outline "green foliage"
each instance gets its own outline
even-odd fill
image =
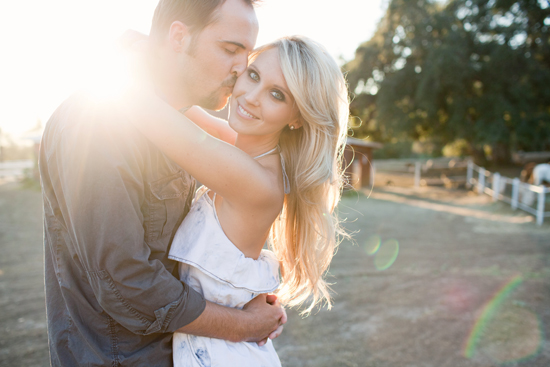
[[[386,13],[372,39],[359,46],[354,59],[345,65],[352,94],[351,112],[363,122],[352,127],[356,137],[368,136],[383,142],[412,139],[430,140],[442,148],[459,139],[468,142],[468,152],[478,161],[486,160],[483,146],[491,146],[492,158],[495,163],[507,163],[512,150],[532,151],[550,149],[550,5],[547,0],[451,0],[446,4],[429,0],[391,0]]]
[[[411,157],[412,153],[412,146],[413,142],[410,140],[401,140],[401,141],[385,143],[383,148],[375,150],[373,154],[375,159],[383,159],[402,158],[406,158]]]

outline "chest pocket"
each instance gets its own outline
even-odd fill
[[[165,240],[169,241],[176,228],[181,222],[187,213],[190,202],[191,191],[194,187],[192,180],[186,176],[182,171],[175,174],[149,183],[150,194],[149,213],[149,219],[146,228],[146,240],[150,243],[159,239]]]

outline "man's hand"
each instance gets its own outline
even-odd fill
[[[283,326],[287,321],[287,316],[286,312],[282,306],[281,306],[277,296],[273,295],[267,295],[266,298],[266,302],[270,304],[281,308],[283,312],[283,316],[280,321],[280,323],[277,329],[271,333],[268,337],[262,340],[257,343],[260,347],[266,344],[268,339],[274,339],[281,335],[281,334],[283,330]]]
[[[247,312],[250,319],[249,323],[251,327],[252,335],[245,340],[248,341],[255,341],[261,346],[265,344],[268,338],[272,339],[277,337],[282,333],[283,327],[282,325],[287,322],[287,317],[286,313],[275,295],[271,295],[261,294],[249,302],[243,307],[243,311]]]
[[[228,340],[234,342],[256,342],[260,345],[264,345],[268,338],[274,338],[280,335],[282,331],[282,326],[287,320],[287,316],[284,310],[281,306],[276,296],[272,295],[261,294],[246,304],[242,310],[221,306],[207,301],[205,309],[199,317],[189,324],[177,330],[179,332],[195,335]]]

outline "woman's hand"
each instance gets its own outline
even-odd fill
[[[119,55],[124,59],[125,70],[128,74],[130,84],[134,84],[147,87],[152,88],[151,76],[149,70],[148,59],[150,50],[149,37],[146,35],[133,30],[126,30],[116,41]]]
[[[119,48],[124,51],[143,51],[147,46],[148,36],[134,30],[128,29],[121,36],[117,38],[116,43]]]

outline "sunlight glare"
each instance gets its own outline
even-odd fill
[[[121,51],[113,47],[96,59],[96,66],[88,73],[84,79],[84,89],[91,93],[95,97],[101,99],[110,99],[120,97],[123,92],[130,86],[131,74],[131,70],[128,66],[129,62],[129,56]]]

